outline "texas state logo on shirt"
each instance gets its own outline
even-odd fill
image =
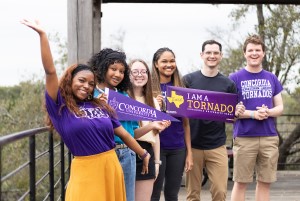
[[[84,113],[84,115],[80,116],[79,116],[75,114],[75,117],[78,118],[84,118],[82,117],[91,119],[100,118],[109,118],[109,115],[107,113],[103,112],[104,111],[100,108],[99,107],[95,108],[89,108],[81,107],[78,109]]]

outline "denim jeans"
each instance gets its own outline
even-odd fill
[[[125,183],[126,193],[126,200],[129,201],[134,201],[135,193],[135,188],[136,168],[136,154],[131,149],[127,148],[122,148],[124,149],[116,149],[116,153],[117,155],[123,170]]]

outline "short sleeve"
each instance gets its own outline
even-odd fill
[[[231,80],[230,79],[231,83],[229,91],[229,93],[233,93],[236,94],[237,93],[237,89],[235,83]]]
[[[274,96],[275,96],[280,93],[281,93],[281,92],[283,89],[282,85],[278,79],[275,75],[273,75],[275,80],[274,83],[275,81],[274,85],[275,83]]]
[[[134,130],[140,127],[139,126],[139,125],[137,121],[132,121],[132,125],[133,129]]]
[[[113,127],[113,129],[118,128],[120,125],[121,127],[121,124],[117,118],[111,116],[111,120]]]
[[[45,91],[45,95],[46,107],[47,111],[49,115],[49,116],[53,117],[57,117],[59,112],[60,107],[61,109],[62,104],[64,104],[64,101],[60,93],[60,91],[58,91],[57,97],[57,101],[55,102],[49,95],[47,91]]]
[[[189,88],[190,87],[189,82],[189,78],[188,80],[189,76],[190,75],[186,75],[184,76],[183,76],[182,80],[186,88]]]

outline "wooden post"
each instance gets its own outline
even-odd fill
[[[68,0],[68,4],[67,9],[68,19],[67,23],[68,27],[68,65],[76,63],[86,63],[91,56],[96,53],[100,51],[101,45],[101,0]]]

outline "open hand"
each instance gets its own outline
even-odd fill
[[[162,120],[164,121],[156,121],[152,122],[153,126],[153,128],[159,131],[160,132],[164,130],[170,126],[171,125],[171,121],[167,120]]]
[[[21,22],[19,23],[21,23],[31,28],[40,34],[43,33],[45,33],[45,31],[40,24],[41,23],[37,20],[33,20],[23,19],[19,21]]]

